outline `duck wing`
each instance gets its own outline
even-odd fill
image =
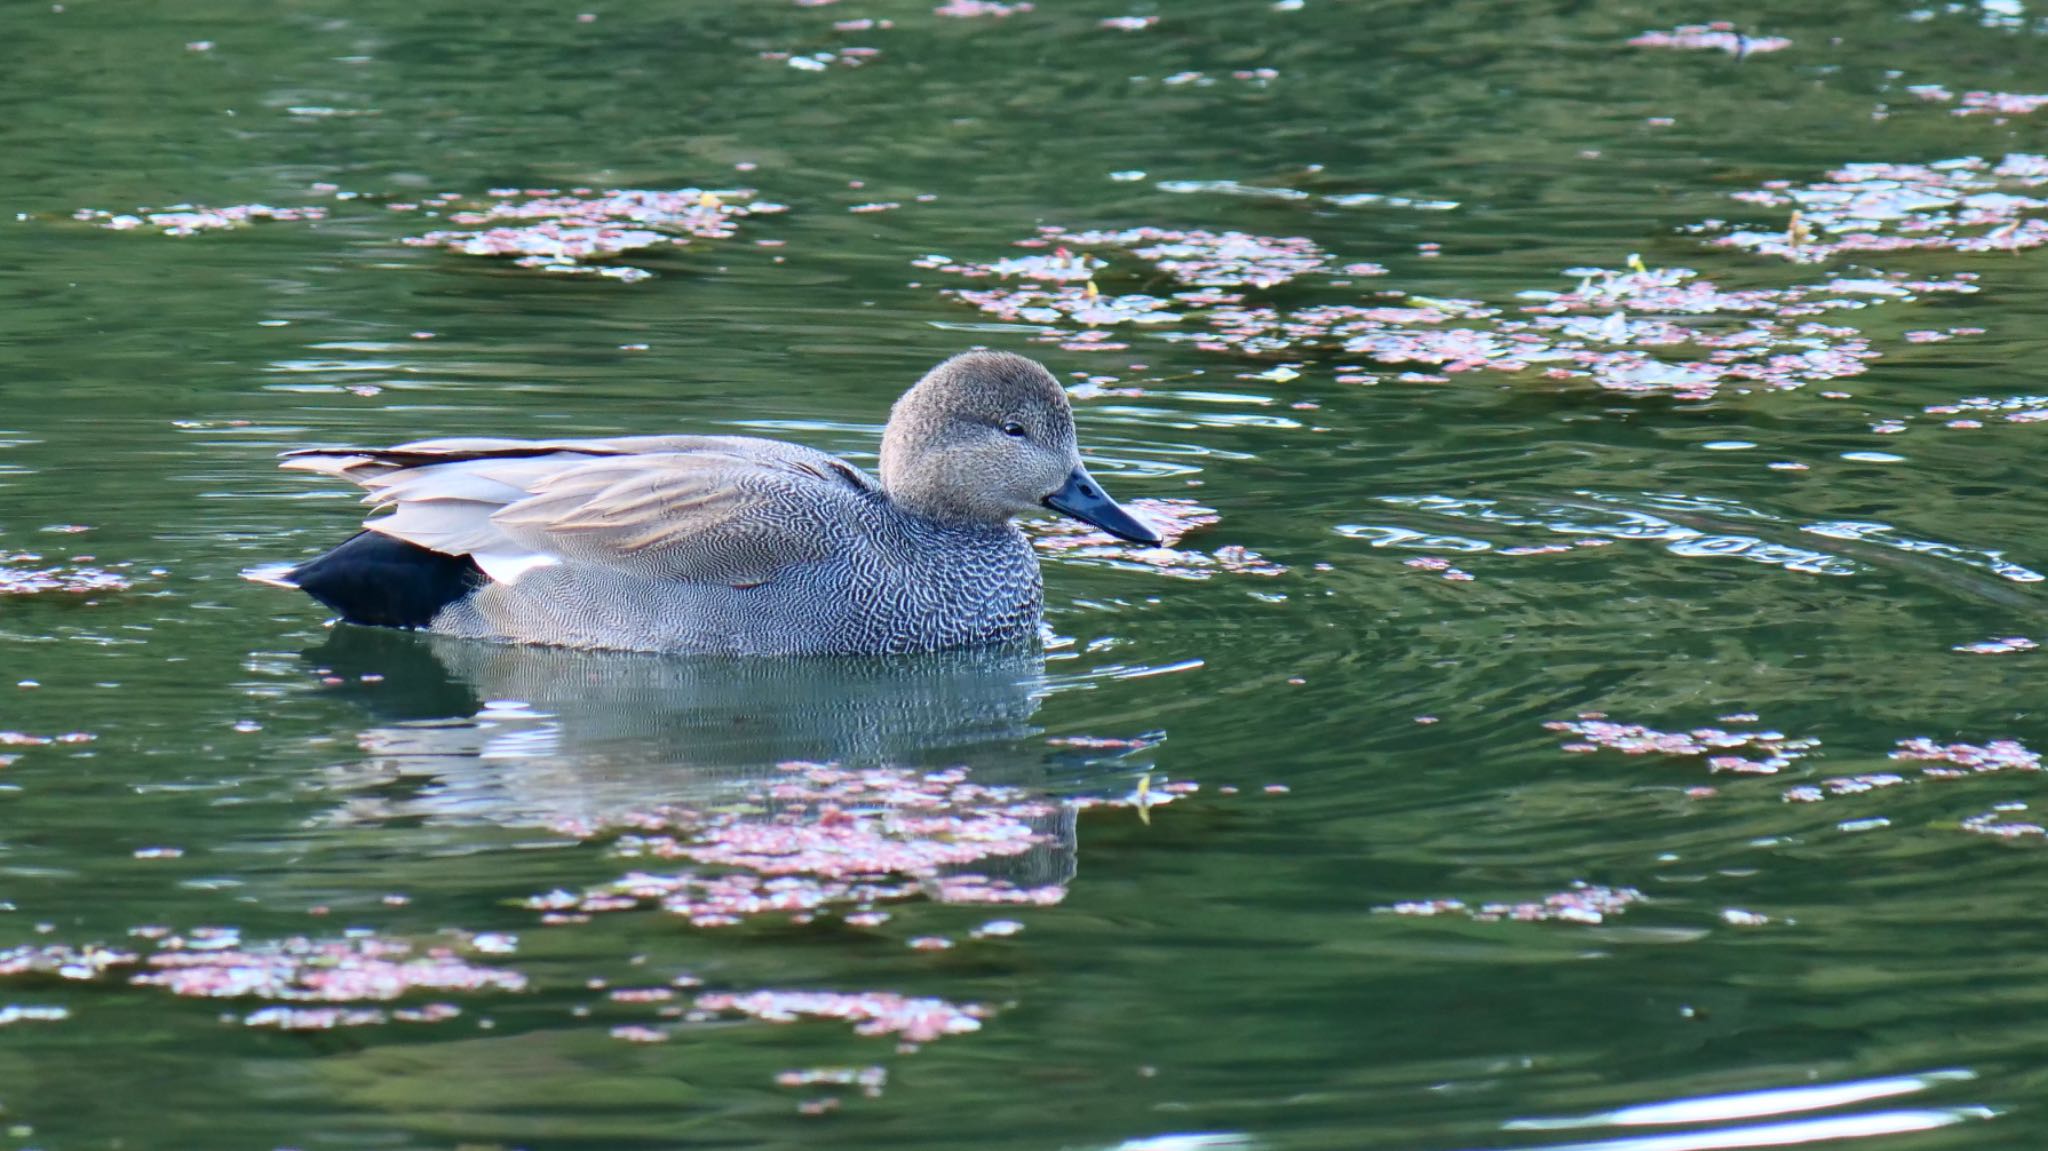
[[[494,581],[510,583],[534,568],[565,562],[599,564],[647,579],[749,586],[767,581],[787,567],[826,558],[852,529],[861,511],[881,496],[879,485],[864,472],[839,458],[799,445],[750,437],[680,436],[585,440],[529,441],[469,438],[422,441],[386,449],[318,449],[288,453],[284,467],[341,476],[369,490],[364,502],[393,512],[365,523],[370,530],[443,554],[469,556]]]

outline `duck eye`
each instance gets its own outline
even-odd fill
[[[1027,433],[1025,428],[1019,422],[1012,421],[1002,424],[1001,429],[1004,434],[1016,438],[1024,438]]]

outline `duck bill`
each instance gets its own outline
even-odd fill
[[[1111,498],[1083,467],[1077,466],[1068,477],[1062,488],[1042,501],[1046,507],[1098,528],[1123,540],[1150,546],[1158,545],[1162,540],[1153,530],[1127,512]]]

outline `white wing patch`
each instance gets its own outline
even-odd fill
[[[531,571],[561,563],[561,556],[535,553],[519,553],[503,551],[475,551],[469,553],[472,560],[495,582],[508,585],[516,583],[520,578]]]

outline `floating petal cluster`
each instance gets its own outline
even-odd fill
[[[30,553],[0,554],[0,596],[61,592],[81,594],[123,590],[132,587],[132,579],[115,569],[79,563],[50,564],[40,555]]]
[[[1994,740],[1982,746],[1965,743],[1940,744],[1924,736],[1899,741],[1890,758],[1895,760],[1947,765],[1922,767],[1923,774],[1931,778],[1960,778],[1968,775],[2011,770],[2034,772],[2041,770],[2040,756],[2015,740]]]
[[[1571,269],[1576,288],[1522,292],[1519,315],[1477,300],[1378,292],[1378,302],[1313,304],[1288,309],[1247,296],[1310,275],[1333,277],[1382,275],[1380,264],[1338,264],[1307,238],[1141,228],[1110,232],[1046,228],[1024,245],[1055,247],[1051,254],[981,264],[928,255],[916,264],[974,279],[1000,277],[1004,284],[943,289],[943,293],[1004,321],[1037,325],[1039,339],[1075,351],[1116,351],[1128,347],[1101,330],[1122,325],[1166,328],[1162,338],[1213,352],[1259,356],[1310,350],[1347,353],[1380,364],[1410,366],[1402,382],[1440,383],[1459,373],[1487,370],[1587,382],[1607,390],[1705,400],[1724,391],[1784,390],[1861,375],[1880,354],[1859,330],[1832,321],[1844,313],[1933,294],[1975,292],[1974,275],[1930,278],[1875,272],[1777,288],[1727,289],[1686,268]],[[1144,273],[1165,275],[1185,287],[1165,293],[1100,291],[1097,276],[1112,266],[1101,251],[1120,252],[1144,261]],[[1338,382],[1374,383],[1363,365],[1339,366]]]
[[[2002,423],[2029,424],[2048,422],[2048,396],[2028,394],[1999,397],[1980,396],[1963,398],[1948,403],[1928,406],[1923,409],[1927,415],[1952,417],[1943,425],[1950,428],[1982,428],[1986,418]]]
[[[2023,803],[2015,803],[2001,806],[1993,811],[1966,818],[1959,825],[1965,832],[2003,839],[2048,837],[2048,829],[2038,824],[2013,820],[2008,817],[2011,812],[2025,810],[2027,805]]]
[[[87,732],[73,732],[50,736],[40,736],[12,730],[0,730],[0,747],[16,747],[47,746],[55,744],[80,744],[93,741],[97,736]]]
[[[1296,327],[1280,326],[1280,346],[1291,346],[1303,336],[1315,341],[1340,340],[1342,349],[1385,363],[1426,363],[1447,374],[1474,370],[1539,371],[1550,379],[1586,379],[1606,390],[1664,393],[1687,399],[1705,399],[1723,390],[1783,390],[1860,375],[1878,354],[1860,332],[1818,317],[1926,294],[1975,291],[1971,276],[1928,281],[1883,274],[1774,289],[1726,290],[1684,268],[1640,269],[1574,269],[1581,282],[1569,292],[1524,291],[1526,318],[1500,318],[1499,312],[1471,301],[1409,299],[1400,307],[1311,309],[1293,316]],[[1259,351],[1276,350],[1270,319],[1251,313],[1232,326],[1225,338]],[[1479,321],[1484,327],[1442,325]]]
[[[1182,311],[1216,302],[1211,291],[1162,296],[1143,292],[1108,294],[1099,290],[1093,276],[1112,265],[1093,250],[1125,251],[1145,264],[1133,274],[1165,275],[1177,283],[1203,289],[1239,286],[1270,288],[1307,274],[1332,272],[1330,257],[1304,237],[1265,237],[1246,233],[1140,227],[1118,231],[1073,231],[1049,226],[1017,246],[1054,249],[1050,254],[1007,258],[985,263],[958,261],[944,255],[927,255],[912,264],[973,279],[992,278],[1024,282],[984,288],[952,288],[943,292],[1002,320],[1040,325],[1042,339],[1066,342],[1070,350],[1120,350],[1124,345],[1103,346],[1103,339],[1085,339],[1068,325],[1100,327],[1128,324],[1171,324],[1183,318]],[[1343,270],[1350,275],[1384,274],[1379,265],[1353,264]]]
[[[594,275],[629,282],[653,276],[647,269],[607,261],[624,253],[689,244],[693,238],[718,239],[734,236],[740,218],[783,211],[782,205],[752,201],[750,189],[712,191],[696,188],[656,191],[575,189],[564,191],[549,189],[493,189],[488,202],[449,214],[448,220],[466,228],[438,230],[404,240],[409,245],[439,247],[467,255],[511,258],[515,265],[554,273]]]
[[[521,991],[527,979],[518,972],[472,965],[444,946],[417,951],[412,943],[355,932],[342,939],[314,940],[300,937],[245,945],[234,928],[199,928],[179,936],[161,928],[136,928],[130,934],[155,944],[148,954],[97,945],[78,947],[59,944],[17,947],[0,952],[0,976],[38,974],[79,981],[96,980],[118,969],[137,969],[128,982],[189,997],[273,1000],[279,1004],[256,1009],[242,1020],[247,1026],[302,1030],[407,1022],[438,1022],[460,1015],[459,1008],[443,1002],[390,1010],[301,1004],[352,1004],[390,1001],[422,991],[456,992]],[[22,1018],[58,1018],[62,1015],[37,1014]],[[0,1023],[14,1021],[0,1011]]]
[[[1090,350],[1075,345],[1083,342],[1080,335],[1065,325],[1100,327],[1127,324],[1170,324],[1182,319],[1172,300],[1141,293],[1105,296],[1092,286],[1026,284],[950,289],[950,295],[1004,322],[1021,322],[1040,326],[1044,342],[1062,341],[1067,350]],[[1100,337],[1085,342],[1104,345],[1096,350],[1113,351],[1127,349],[1128,344],[1110,344]]]
[[[1510,339],[1547,345],[1530,361],[1555,360],[1544,371],[1553,378],[1588,378],[1606,390],[1665,391],[1682,398],[1708,398],[1724,388],[1784,390],[1861,375],[1879,354],[1858,330],[1820,318],[1888,302],[1907,302],[1929,294],[1976,292],[1973,274],[1931,279],[1881,272],[1772,289],[1727,290],[1683,268],[1627,270],[1581,269],[1584,278],[1575,290],[1562,293],[1524,292],[1530,320],[1500,322],[1495,328]],[[1688,317],[1682,324],[1666,316]]]
[[[93,980],[112,969],[135,964],[139,958],[137,953],[98,945],[75,947],[60,944],[21,946],[0,951],[0,977],[31,973],[52,975],[68,980]]]
[[[785,62],[788,66],[799,71],[822,72],[835,65],[848,68],[858,67],[881,55],[880,50],[866,47],[848,47],[833,51],[821,51],[809,53],[793,53],[785,51],[764,51],[759,54],[762,59]]]
[[[1840,796],[1854,795],[1925,780],[1953,780],[1984,774],[2009,771],[2040,772],[2041,758],[2016,740],[1995,740],[1981,746],[1967,743],[1940,744],[1926,737],[1899,740],[1890,758],[1896,761],[1923,763],[1917,778],[1887,771],[1823,779],[1818,784],[1793,787],[1784,792],[1784,801],[1809,803]]]
[[[1004,18],[1013,14],[1032,11],[1034,6],[1029,0],[1014,0],[1008,3],[997,0],[949,0],[944,4],[934,9],[934,14],[942,17],[963,18],[989,17]]]
[[[1795,739],[1773,730],[1733,731],[1718,727],[1705,727],[1679,732],[1663,732],[1643,725],[1612,722],[1600,713],[1588,712],[1571,721],[1555,721],[1544,724],[1547,729],[1577,735],[1577,741],[1562,745],[1567,752],[1588,753],[1606,749],[1633,755],[1650,754],[1707,758],[1710,770],[1755,774],[1775,774],[1805,756],[1821,742],[1813,738]]]
[[[1184,284],[1199,287],[1273,287],[1303,275],[1329,271],[1331,258],[1306,237],[1268,237],[1234,231],[1218,232],[1141,227],[1114,231],[1073,231],[1045,226],[1037,240],[1026,243],[1056,244],[1085,251],[1097,248],[1124,249]],[[1354,275],[1385,274],[1377,265],[1358,265]]]
[[[79,209],[72,214],[73,219],[90,222],[107,229],[121,231],[151,227],[171,236],[191,236],[202,232],[239,229],[259,220],[286,222],[326,219],[327,209],[317,206],[279,208],[261,204],[238,205],[220,208],[184,204],[163,208],[142,208],[133,213],[114,213],[97,209]]]
[[[668,875],[634,872],[580,894],[562,891],[529,898],[526,907],[549,912],[544,922],[574,922],[599,912],[631,909],[651,904],[686,918],[696,927],[730,926],[761,915],[776,914],[804,923],[832,907],[850,904],[869,911],[876,901],[909,898],[918,889],[904,884],[864,883],[797,876],[767,877],[743,874],[702,876],[690,872]],[[654,848],[659,853],[671,849],[663,842]]]
[[[1064,898],[1061,885],[1026,886],[987,872],[1000,862],[1064,849],[1058,830],[1065,805],[1022,789],[974,783],[963,769],[920,772],[897,768],[848,769],[826,764],[790,763],[731,805],[705,810],[671,808],[633,816],[614,847],[628,859],[682,860],[710,870],[659,874],[638,870],[580,893],[556,890],[525,901],[550,924],[580,922],[593,914],[656,906],[701,927],[731,926],[767,915],[806,922],[844,907],[849,926],[875,926],[889,918],[876,904],[922,897],[945,903],[1049,904]],[[599,833],[600,827],[563,828],[581,837]]]
[[[779,1072],[775,1078],[776,1085],[789,1088],[820,1086],[858,1086],[870,1097],[879,1096],[887,1081],[888,1075],[886,1067],[872,1065],[856,1068],[850,1067],[814,1068]]]
[[[1982,115],[1997,116],[2029,115],[2048,104],[2048,94],[2025,94],[1978,91],[1969,91],[1962,96],[1961,105],[1953,114],[1960,116]]]
[[[1166,86],[1184,86],[1211,87],[1218,83],[1218,78],[1196,69],[1169,74],[1159,81]],[[1250,86],[1263,88],[1279,76],[1279,72],[1271,68],[1262,68],[1235,70],[1228,74],[1230,79],[1245,82]],[[1133,77],[1134,81],[1144,80],[1144,77]]]
[[[1875,772],[1827,778],[1814,785],[1802,785],[1787,789],[1783,796],[1785,802],[1817,802],[1833,797],[1863,794],[1913,782],[1907,776],[1887,772]]]
[[[1805,184],[1780,179],[1733,195],[1739,202],[1787,211],[1787,223],[1772,229],[1735,228],[1723,221],[1707,221],[1692,230],[1714,236],[1712,244],[1812,264],[1843,253],[1943,250],[1969,253],[2021,251],[2048,243],[2048,221],[2028,214],[2048,208],[2048,201],[2030,193],[2048,184],[2048,156],[2014,152],[1995,162],[1975,156],[1924,164],[1856,163],[1830,172],[1825,180]]]
[[[1064,518],[1039,521],[1030,524],[1034,545],[1043,552],[1071,559],[1119,562],[1147,566],[1172,577],[1201,580],[1220,573],[1271,576],[1285,574],[1287,568],[1239,545],[1226,545],[1209,552],[1175,547],[1184,535],[1219,522],[1215,511],[1188,499],[1136,499],[1127,504],[1163,538],[1160,545],[1148,547],[1124,542],[1086,524]]]
[[[1958,107],[1951,112],[1956,116],[1986,115],[2000,117],[2031,114],[2048,103],[2048,95],[2009,93],[1975,90],[1962,93]],[[1957,102],[1958,98],[1950,89],[1938,84],[1910,85],[1907,90],[1923,101],[1939,103]]]
[[[0,749],[89,743],[97,737],[91,733],[79,731],[50,736],[42,736],[11,730],[0,730]],[[10,766],[21,757],[0,751],[0,768]]]
[[[1470,582],[1476,578],[1470,573],[1452,566],[1449,561],[1441,557],[1425,556],[1411,558],[1403,562],[1405,567],[1436,573],[1444,580],[1454,582]]]
[[[720,239],[734,236],[739,218],[784,212],[782,205],[756,200],[751,189],[603,190],[583,187],[568,189],[492,189],[479,199],[448,191],[416,201],[386,201],[388,211],[442,217],[456,226],[402,239],[407,245],[440,248],[467,255],[510,259],[514,265],[553,273],[587,275],[629,282],[652,277],[653,271],[615,261],[623,254],[690,244],[693,239]],[[154,226],[173,236],[240,227],[254,220],[320,220],[329,214],[326,207],[275,208],[264,204],[217,209],[183,206],[119,215],[95,209],[80,209],[73,216],[117,231]],[[812,57],[786,57],[791,64],[821,69],[833,60],[854,65],[876,54],[875,49],[849,48]],[[327,183],[313,186],[344,201],[364,198]]]
[[[434,1003],[415,1009],[397,1009],[388,1012],[382,1009],[329,1007],[265,1007],[248,1014],[242,1021],[245,1026],[293,1031],[328,1030],[345,1027],[378,1026],[393,1021],[419,1023],[441,1022],[458,1017],[462,1012],[452,1004]]]
[[[1575,881],[1569,889],[1529,902],[1468,904],[1455,898],[1403,902],[1373,909],[1377,912],[1418,917],[1460,915],[1481,922],[1530,922],[1555,921],[1593,925],[1624,913],[1630,906],[1643,900],[1642,894],[1634,888],[1601,886]]]
[[[1952,650],[1970,654],[2003,654],[2034,650],[2039,647],[2038,642],[2025,637],[2007,636],[1953,646]]]
[[[1679,50],[1717,50],[1739,57],[1782,50],[1791,46],[1792,41],[1786,38],[1771,36],[1749,36],[1740,32],[1732,22],[1716,21],[1705,24],[1680,25],[1668,31],[1647,31],[1628,40],[1630,46]]]
[[[180,996],[220,998],[254,997],[279,1001],[352,1002],[392,1000],[421,990],[467,992],[524,990],[527,980],[518,972],[470,964],[448,948],[431,948],[418,955],[410,942],[369,937],[318,940],[300,937],[244,946],[234,931],[215,930],[165,938],[144,963],[150,969],[133,977],[134,984],[160,987]]]
[[[895,1035],[909,1043],[922,1043],[978,1030],[993,1011],[981,1005],[957,1005],[938,998],[913,998],[887,992],[860,992],[762,990],[743,993],[707,993],[696,998],[696,1007],[702,1012],[739,1014],[767,1022],[787,1023],[806,1018],[837,1019],[853,1023],[856,1033],[865,1036]]]

